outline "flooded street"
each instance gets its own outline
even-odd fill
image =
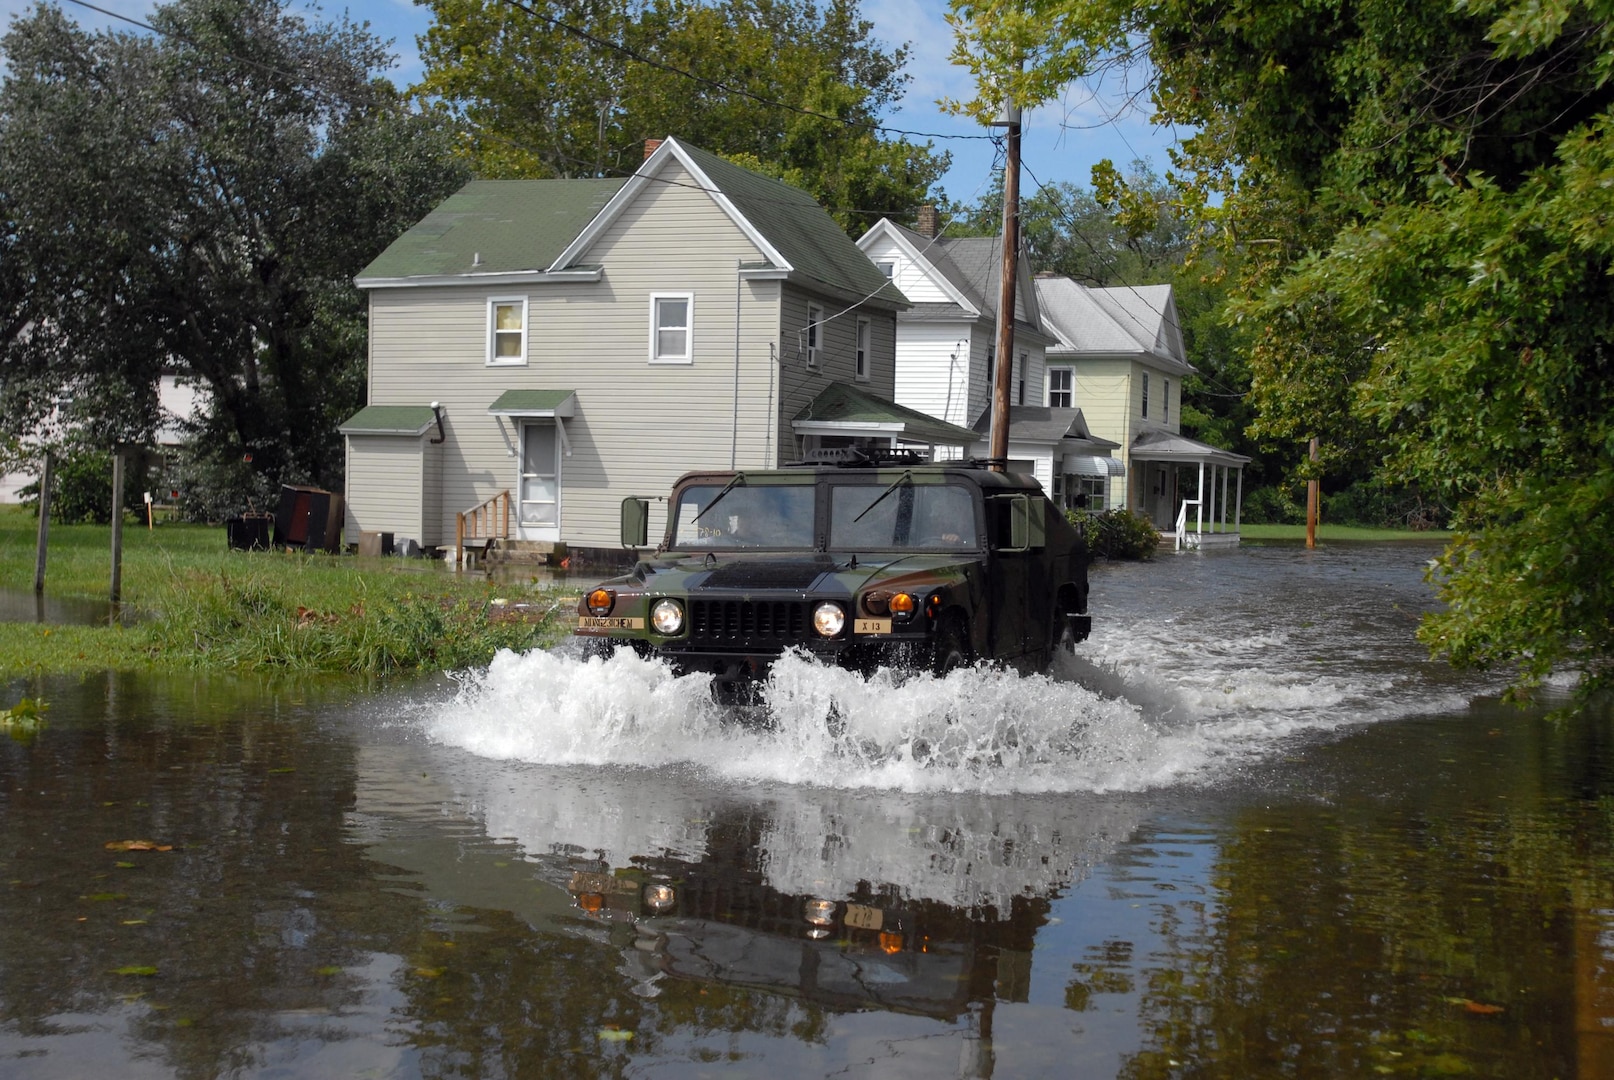
[[[873,681],[787,659],[770,685],[771,727],[742,727],[711,705],[704,685],[627,655],[585,663],[569,650],[499,658],[489,670],[404,689],[111,677],[15,682],[7,690],[50,702],[39,730],[0,735],[0,1077],[1307,1077],[1369,1076],[1614,1077],[1614,733],[1606,713],[1558,725],[1494,702],[1496,681],[1431,664],[1412,636],[1429,599],[1423,545],[1271,546],[1094,568],[1094,638],[1044,679],[981,670]]]

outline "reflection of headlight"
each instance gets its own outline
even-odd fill
[[[839,604],[827,601],[816,605],[813,614],[814,629],[823,637],[833,637],[841,633],[845,623],[845,612]]]
[[[656,630],[661,634],[670,636],[680,632],[684,623],[684,614],[682,606],[678,601],[664,598],[656,602],[651,609],[651,621]]]
[[[645,906],[654,913],[663,913],[674,905],[676,897],[672,887],[664,885],[654,884],[645,887],[643,897]]]
[[[836,902],[831,900],[809,899],[804,903],[804,917],[807,922],[815,926],[827,927],[833,924],[836,906]]]

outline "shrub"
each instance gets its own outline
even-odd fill
[[[1142,560],[1152,558],[1160,543],[1160,535],[1149,519],[1142,515],[1118,508],[1096,515],[1086,515],[1067,510],[1067,518],[1084,529],[1093,553],[1098,557],[1123,560]]]
[[[1244,497],[1240,510],[1241,521],[1253,524],[1305,524],[1305,505],[1303,493],[1298,502],[1292,492],[1281,486],[1270,486],[1253,490]]]
[[[111,500],[113,465],[111,451],[70,444],[56,452],[53,464],[53,490],[51,504],[51,519],[62,524],[108,524],[111,520]],[[132,454],[125,462],[123,505],[128,510],[133,511],[142,508],[146,479],[145,454]],[[41,482],[37,480],[19,490],[21,503],[32,506],[37,517]],[[35,459],[35,469],[42,472],[42,456]]]
[[[238,448],[231,446],[207,446],[199,440],[181,448],[172,470],[173,485],[179,492],[179,514],[184,521],[216,523],[237,516],[249,510],[274,511],[279,490],[269,479],[246,462]]]

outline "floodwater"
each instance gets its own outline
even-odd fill
[[[1274,545],[1094,569],[1095,637],[1047,679],[980,671],[868,683],[802,662],[783,663],[772,688],[772,730],[736,729],[699,686],[628,656],[584,662],[565,652],[500,657],[489,670],[400,689],[108,677],[10,685],[50,703],[41,727],[0,735],[0,1077],[1065,1077],[1614,1076],[1614,741],[1606,713],[1559,724],[1494,703],[1494,683],[1431,665],[1413,640],[1428,546],[1337,545],[1314,551]],[[845,728],[823,724],[833,701]]]

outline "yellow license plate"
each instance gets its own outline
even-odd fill
[[[881,619],[856,619],[854,625],[854,634],[890,634],[892,629],[892,621],[889,617]]]
[[[599,893],[607,896],[636,894],[639,887],[637,883],[630,879],[618,878],[611,874],[579,871],[574,873],[568,887],[573,894],[588,893]]]
[[[883,914],[880,909],[863,905],[848,903],[844,924],[850,927],[878,931],[883,927]]]
[[[578,622],[578,629],[609,630],[643,630],[645,625],[644,618],[622,617],[602,617],[580,616]]]

